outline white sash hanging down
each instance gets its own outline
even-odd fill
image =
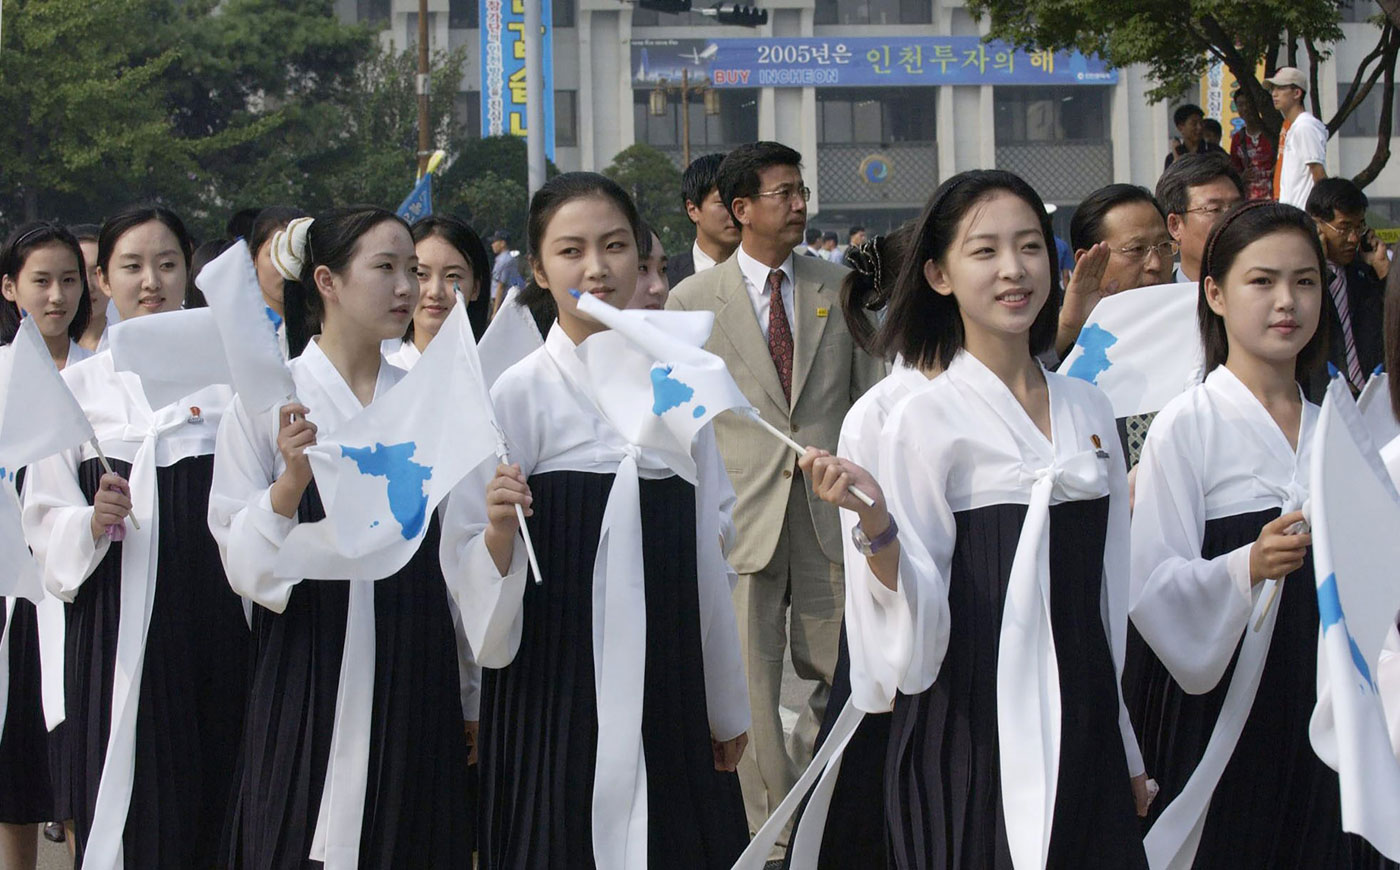
[[[997,678],[998,732],[1002,801],[1013,865],[1020,870],[1045,867],[1053,818],[1057,779],[1060,731],[1059,678],[1050,620],[1049,575],[1049,505],[1056,495],[1061,501],[1092,500],[1108,494],[1107,461],[1091,450],[1078,453],[1030,475],[1032,482],[1030,500],[1010,572],[999,639]],[[817,785],[792,842],[793,867],[815,866],[843,751],[865,715],[848,700],[820,751],[735,864],[733,870],[757,870],[763,866],[782,829],[815,781]]]
[[[1259,618],[1259,612],[1272,596],[1268,594],[1276,580],[1255,591],[1255,603],[1245,627],[1236,664],[1217,720],[1201,760],[1176,798],[1166,807],[1144,839],[1149,865],[1154,870],[1189,870],[1194,863],[1213,793],[1233,753],[1251,710],[1262,676],[1280,607],[1275,602],[1259,631],[1251,630]],[[1300,510],[1306,498],[1306,490],[1294,480],[1287,488],[1272,488],[1282,502],[1282,514]]]
[[[66,719],[63,681],[64,677],[65,658],[66,620],[65,605],[60,599],[48,594],[36,606],[36,612],[39,642],[42,705],[47,729],[51,732]]]
[[[120,608],[112,691],[110,732],[88,840],[85,847],[84,866],[90,870],[121,870],[124,865],[122,839],[130,803],[133,780],[136,720],[147,637],[155,593],[159,527],[156,473],[156,445],[161,435],[186,424],[188,409],[173,405],[156,412],[148,429],[130,424],[123,429],[122,442],[140,441],[131,469],[132,514],[140,524],[139,530],[129,524],[122,546]]]

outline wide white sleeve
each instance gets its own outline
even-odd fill
[[[734,538],[732,514],[734,493],[716,444],[711,426],[707,426],[698,433],[693,449],[698,475],[696,494],[697,574],[702,653],[709,724],[712,736],[718,740],[728,740],[748,731],[751,720],[748,691],[732,595],[738,577],[725,558]]]
[[[486,546],[483,533],[488,525],[485,492],[495,473],[496,460],[493,456],[460,481],[449,495],[442,525],[440,545],[440,562],[449,591],[457,605],[466,639],[478,662],[483,667],[502,668],[510,664],[518,650],[523,618],[523,597],[527,580],[528,562],[523,543],[517,535],[510,564],[505,574],[500,573]]]
[[[105,533],[95,542],[91,533],[92,506],[80,487],[78,479],[79,452],[75,447],[28,466],[24,483],[22,522],[25,536],[43,572],[44,584],[49,593],[66,602],[72,602],[82,584],[92,573],[108,552],[110,540]]]
[[[282,613],[298,580],[276,577],[274,570],[279,550],[298,521],[274,512],[269,489],[285,466],[275,446],[275,410],[254,416],[247,413],[240,398],[235,398],[222,420],[217,435],[213,473],[207,517],[209,529],[218,546],[230,587],[238,594],[274,612]]]
[[[1232,658],[1254,604],[1249,569],[1250,544],[1210,560],[1200,557],[1205,525],[1205,496],[1200,474],[1205,462],[1204,442],[1188,418],[1175,417],[1170,420],[1157,419],[1149,434],[1137,472],[1135,504],[1131,524],[1131,572],[1130,617],[1140,633],[1182,688],[1193,695],[1207,692],[1217,685]]]
[[[899,527],[900,556],[895,589],[889,589],[867,568],[847,577],[847,636],[851,656],[853,697],[859,676],[866,701],[881,700],[874,712],[888,711],[896,690],[915,695],[932,685],[946,653],[950,626],[947,581],[956,535],[956,522],[946,497],[947,471],[940,448],[897,410],[879,436],[878,465],[889,511]],[[844,558],[848,572],[867,563],[849,538],[855,517],[844,517]]]
[[[1400,614],[1397,614],[1397,624],[1390,629],[1378,660],[1377,675],[1377,684],[1387,722],[1393,751],[1400,760]]]
[[[1101,616],[1110,647],[1115,670],[1119,709],[1118,720],[1130,777],[1144,772],[1145,767],[1140,748],[1122,693],[1122,680],[1126,647],[1130,566],[1130,516],[1125,457],[1118,454],[1119,441],[1111,438],[1106,448],[1112,453],[1109,460],[1109,481],[1110,497],[1101,589]],[[1113,431],[1113,414],[1110,406],[1104,400],[1097,431]]]

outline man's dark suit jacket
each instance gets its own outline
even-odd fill
[[[693,250],[687,249],[669,258],[666,270],[669,286],[673,288],[686,278],[694,274]]]
[[[1358,260],[1346,268],[1348,308],[1357,355],[1363,376],[1368,377],[1384,360],[1383,316],[1385,281],[1378,277],[1372,268]],[[1338,314],[1329,289],[1331,277],[1330,273],[1324,279],[1323,295],[1325,308],[1324,327],[1328,329],[1328,361],[1340,371],[1345,371],[1346,363],[1344,337]],[[1320,370],[1312,372],[1305,381],[1305,393],[1310,401],[1321,403],[1329,379],[1325,365]]]

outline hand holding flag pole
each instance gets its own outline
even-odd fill
[[[800,456],[806,455],[806,449],[801,445],[763,419],[755,409],[743,409],[744,415],[757,423],[776,438],[792,449]],[[875,502],[871,497],[853,485],[849,485],[847,490],[855,497],[868,507],[875,507]]]
[[[90,439],[89,443],[96,453],[99,461],[105,473],[110,474],[116,474],[102,450],[96,436]],[[115,524],[107,527],[106,531],[110,539],[115,542],[123,541],[125,534],[125,527],[119,524]],[[133,514],[128,514],[128,518],[131,522],[134,529],[139,531],[141,527]]]

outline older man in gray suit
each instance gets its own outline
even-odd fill
[[[781,801],[810,757],[835,669],[844,596],[842,545],[836,509],[818,499],[796,465],[794,453],[753,425],[730,414],[715,420],[716,437],[737,496],[734,518],[739,537],[729,557],[740,578],[734,601],[746,660],[753,720],[749,749],[739,772],[750,825],[755,830]],[[883,375],[883,365],[855,347],[842,315],[838,291],[848,270],[817,258],[794,256],[794,247],[803,240],[809,191],[803,184],[800,153],[776,142],[759,142],[732,150],[719,169],[717,187],[741,231],[740,247],[727,261],[683,281],[671,292],[668,308],[715,311],[717,321],[706,348],[723,358],[741,389],[763,418],[801,443],[835,451],[841,423],[852,402]],[[784,744],[778,701],[790,626],[792,660],[798,676],[818,683],[800,717],[789,746]]]

